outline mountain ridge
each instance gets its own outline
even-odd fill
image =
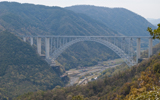
[[[68,35],[89,36],[93,35],[100,36],[114,36],[116,33],[118,36],[118,32],[108,28],[107,26],[102,23],[98,21],[94,20],[86,15],[82,14],[78,14],[66,9],[58,7],[52,7],[42,6],[30,4],[21,4],[14,2],[15,3],[9,2],[0,2],[0,12],[2,12],[0,15],[0,27],[1,30],[5,29],[17,35]],[[116,54],[106,47],[103,47],[97,43],[90,43],[84,44],[87,42],[82,42],[77,45],[74,45],[69,48],[63,53],[61,55],[58,59],[58,63],[59,62],[67,69],[71,68],[75,68],[77,66],[82,66],[86,65],[88,66],[92,65],[96,63],[100,60],[113,58],[113,55],[117,55]],[[89,51],[86,55],[85,50],[87,49],[90,51],[95,51],[94,54],[90,52]],[[85,48],[80,51],[78,51],[77,48]],[[80,54],[82,55],[77,54],[76,52],[82,53]],[[71,57],[68,60],[67,57]],[[112,54],[110,54],[106,53],[108,52]],[[84,57],[89,59],[84,59]],[[44,48],[44,45],[41,46]],[[88,48],[88,47],[92,47],[93,48]],[[99,55],[103,55],[102,57]],[[72,59],[72,61],[69,60]],[[88,61],[89,63],[86,62]]]
[[[134,35],[141,36],[148,36],[149,34],[147,32],[147,27],[149,27],[156,28],[156,27],[149,23],[146,19],[139,15],[135,13],[124,8],[113,8],[103,7],[88,5],[77,5],[75,6],[65,7],[66,9],[71,10],[77,13],[81,13],[85,14],[94,19],[98,21],[99,21],[107,26],[112,29],[118,32],[119,32],[124,35],[129,36],[136,36]]]
[[[74,33],[74,35],[95,35],[93,34],[101,35],[114,34],[114,32],[110,31],[111,30],[101,23],[100,23],[89,18],[85,15],[77,14],[71,11],[67,10],[63,8],[57,7],[49,7],[40,5],[26,4],[21,4],[14,2],[9,3],[7,2],[1,2],[0,5],[0,9],[2,13],[1,13],[0,17],[1,25],[2,26],[5,24],[10,24],[10,28],[11,27],[19,29],[19,30],[13,33],[17,33],[16,34],[22,31],[24,35],[25,34],[36,34],[38,33],[34,33],[32,32],[33,28],[36,28],[35,32],[36,32],[37,29],[37,32],[40,31],[38,34],[47,34],[50,35],[50,34],[57,35],[73,35],[73,31]],[[27,31],[27,30],[31,32],[24,32]],[[5,11],[5,13],[3,13],[4,9]],[[74,30],[74,29],[78,29],[79,30]],[[64,29],[63,30],[63,31],[60,30]],[[109,33],[107,32],[108,30],[109,32]],[[15,25],[18,24],[20,25]],[[85,25],[85,30],[84,28]],[[6,29],[9,30],[11,29]],[[91,29],[93,30],[88,30]]]

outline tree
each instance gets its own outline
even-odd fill
[[[160,87],[158,86],[159,80],[158,82],[158,78],[155,74],[153,70],[152,71],[150,66],[145,72],[142,72],[140,78],[138,80],[138,87],[136,87],[132,86],[130,93],[126,97],[124,100],[159,100],[160,98]]]
[[[160,23],[157,25],[158,27],[159,28],[152,30],[152,28],[148,27],[147,31],[149,32],[152,37],[153,35],[153,39],[159,39],[160,41]],[[159,54],[160,56],[160,53]]]
[[[81,95],[76,95],[78,96],[73,96],[71,100],[84,100],[83,96]]]
[[[153,28],[148,27],[147,31],[150,32],[150,35],[153,36],[153,39],[160,39],[160,24],[156,25],[158,26],[158,28],[154,30],[151,29]]]

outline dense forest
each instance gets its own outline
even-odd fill
[[[146,30],[148,26],[151,27],[155,27],[149,23],[142,17],[128,10],[121,8],[111,9],[102,7],[86,6],[75,6],[67,8],[53,7],[49,7],[41,5],[26,4],[22,4],[14,2],[0,2],[0,31],[7,30],[14,34],[23,35],[79,35],[88,35],[86,36],[93,35],[102,35],[109,36],[120,35],[124,35],[135,33],[131,35],[148,35]],[[66,70],[80,66],[85,66],[85,67],[97,64],[99,60],[100,61],[118,58],[116,54],[106,47],[97,43],[89,42],[81,42],[72,46],[62,53],[58,59],[58,62],[65,67]]]
[[[118,34],[117,32],[112,30],[105,25],[95,20],[94,20],[87,16],[83,14],[77,14],[71,11],[67,10],[63,8],[57,7],[49,7],[41,5],[26,4],[22,4],[14,2],[0,2],[0,13],[1,11],[0,18],[0,25],[1,25],[0,29],[2,30],[6,29],[15,34],[22,35],[79,35],[83,36],[88,35],[112,35]]]
[[[52,90],[46,91],[31,92],[23,95],[16,98],[16,100],[22,100],[20,99],[27,100],[31,99],[38,100],[50,99],[55,100],[158,100],[160,97],[160,80],[159,82],[160,76],[160,48],[160,43],[153,48],[157,52],[153,52],[156,53],[151,57],[142,61],[142,62],[135,65],[128,69],[125,65],[122,65],[118,67],[114,68],[108,69],[102,72],[102,76],[98,80],[90,82],[87,84],[79,86],[75,86],[59,88],[56,88]],[[155,38],[160,39],[159,35],[160,31],[160,24],[158,24],[158,28],[154,30],[153,30],[149,27],[148,26],[148,30],[151,35],[155,40]],[[112,72],[116,72],[117,68],[118,69],[124,69],[124,71],[120,71],[116,74],[112,74]],[[146,52],[144,52],[142,56],[146,54]],[[109,73],[109,74],[106,73],[110,72]]]
[[[5,97],[10,98],[32,91],[42,90],[51,89],[58,85],[63,86],[64,86],[64,84],[59,75],[57,71],[56,73],[53,68],[48,65],[47,62],[40,58],[36,52],[36,50],[28,44],[24,42],[17,37],[13,34],[6,31],[2,32],[0,32],[0,100]],[[59,73],[61,73],[60,70]]]
[[[77,13],[80,13],[85,14],[94,19],[104,24],[110,28],[122,34],[122,35],[129,36],[145,36],[149,35],[147,31],[146,31],[148,26],[154,28],[152,29],[157,28],[146,20],[146,19],[139,15],[135,13],[124,8],[116,8],[100,7],[88,5],[75,5],[77,6],[66,7],[66,9],[71,10]]]
[[[19,35],[68,35],[66,36],[72,35],[85,36],[85,35],[89,36],[94,35],[113,36],[119,33],[110,29],[105,25],[83,14],[78,14],[63,8],[57,7],[49,7],[41,5],[26,4],[22,4],[14,2],[0,2],[0,30],[7,30],[14,34]],[[81,42],[75,45],[74,45],[69,48],[58,58],[58,62],[64,66],[66,70],[80,66],[89,66],[94,65],[98,63],[98,61],[106,60],[115,58],[119,57],[112,51],[106,47],[97,43],[89,42]]]
[[[0,100],[12,100],[14,96],[16,100],[48,100],[52,99],[59,100],[76,100],[77,98],[81,99],[92,100],[120,99],[129,98],[133,96],[133,90],[139,91],[139,89],[146,92],[149,90],[153,90],[154,88],[148,87],[144,84],[140,85],[139,84],[147,81],[152,83],[157,89],[159,85],[157,82],[159,75],[159,64],[160,56],[156,55],[149,59],[145,60],[141,63],[137,65],[130,68],[123,64],[117,67],[103,71],[98,80],[89,83],[83,86],[79,86],[63,87],[68,80],[68,77],[65,82],[60,76],[67,70],[72,69],[70,68],[85,67],[95,65],[100,61],[111,59],[119,58],[120,57],[111,50],[103,45],[95,42],[80,42],[71,46],[64,52],[59,56],[57,60],[61,66],[52,67],[47,64],[47,62],[38,55],[35,48],[35,45],[32,46],[28,43],[23,42],[17,35],[63,35],[70,36],[68,35],[87,36],[112,36],[127,35],[128,31],[132,32],[131,27],[136,29],[132,35],[146,35],[146,25],[153,27],[150,23],[146,22],[146,20],[138,15],[131,12],[127,10],[122,8],[118,8],[114,9],[115,12],[111,11],[107,8],[102,8],[106,11],[108,11],[111,16],[107,17],[108,13],[107,14],[100,10],[100,12],[94,13],[97,10],[93,10],[93,13],[97,19],[92,16],[83,13],[71,11],[74,9],[55,7],[49,7],[41,5],[26,4],[22,4],[14,2],[0,2]],[[150,77],[155,80],[147,80],[143,78],[145,76]],[[155,51],[159,51],[160,46],[157,45],[158,48],[154,49]],[[145,58],[147,56],[146,51],[142,54]],[[111,20],[111,18],[115,18],[116,20]],[[124,18],[120,15],[127,16]],[[117,21],[117,24],[113,23]],[[42,43],[42,49],[44,46]],[[145,88],[142,89],[143,85]],[[91,8],[86,8],[87,10]],[[112,14],[112,12],[117,14]],[[144,72],[141,74],[142,70]],[[124,25],[128,25],[127,27]]]
[[[60,88],[56,88],[52,90],[44,91],[31,92],[23,95],[16,98],[16,100],[31,100],[29,99],[38,100],[87,100],[136,100],[134,99],[141,100],[145,100],[146,96],[148,96],[154,100],[155,97],[156,99],[156,93],[159,98],[159,94],[158,90],[160,85],[159,81],[160,73],[159,68],[160,70],[160,55],[156,54],[150,58],[143,61],[137,65],[134,66],[124,71],[120,71],[117,73],[111,76],[106,75],[98,80],[94,81],[82,86],[75,86]]]

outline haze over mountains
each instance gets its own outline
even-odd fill
[[[54,70],[48,66],[48,64],[37,55],[35,50],[29,44],[25,43],[16,37],[15,35],[68,35],[66,36],[74,35],[89,36],[93,35],[98,36],[111,36],[130,35],[146,36],[150,34],[146,31],[148,27],[155,27],[146,20],[140,16],[134,13],[122,8],[117,8],[113,9],[101,7],[89,6],[75,6],[66,8],[54,7],[49,7],[41,5],[26,4],[22,4],[14,2],[0,2],[0,81],[0,86],[5,87],[3,88],[0,87],[0,99],[2,93],[4,97],[5,96],[13,97],[26,92],[31,91],[35,91],[41,89],[51,89],[58,85],[64,86],[64,84],[60,78],[59,74]],[[111,59],[119,58],[117,54],[116,54],[108,48],[100,44],[93,42],[81,42],[73,45],[60,55],[61,56],[57,59],[60,64],[64,66],[64,69],[68,70],[72,68],[82,67],[86,67],[97,64],[99,61]],[[8,93],[6,89],[10,88]],[[22,92],[20,90],[23,88]]]
[[[129,36],[136,35],[140,35],[144,36],[148,34],[146,30],[148,26],[149,27],[155,28],[155,27],[142,17],[126,9],[122,8],[114,8],[100,7],[83,5],[68,7],[64,9],[59,7],[49,7],[40,5],[26,4],[21,4],[13,2],[9,3],[10,2],[1,2],[0,5],[0,30],[4,30],[5,29],[10,30],[16,34],[25,34],[29,35],[40,34],[64,35],[114,35],[118,34],[117,32],[121,33],[121,34]]]
[[[29,4],[22,4],[10,2],[1,2],[0,5],[0,11],[2,12],[0,16],[0,30],[5,30],[5,29],[15,34],[22,35],[52,35],[103,35],[108,36],[106,35],[113,36],[119,33],[110,29],[105,25],[83,14],[77,14],[71,11],[58,7],[50,7],[37,5]],[[113,58],[113,55],[117,55],[105,47],[100,45],[96,43],[85,44],[85,48],[83,42],[78,44],[80,45],[74,45],[70,47],[72,48],[67,49],[58,60],[61,64],[65,66],[67,69],[75,67],[79,65],[82,66],[89,66],[97,63],[98,60],[107,59]],[[94,54],[90,52],[96,51]],[[91,51],[86,53],[86,50],[88,51],[93,50]],[[108,55],[107,51],[111,53]],[[103,54],[103,57],[99,56]],[[93,48],[88,48],[88,47],[92,47]],[[77,48],[82,48],[80,49]],[[81,55],[78,54],[80,53]],[[70,59],[67,58],[69,57]]]
[[[1,11],[0,18],[0,29],[2,30],[6,29],[11,31],[15,33],[16,34],[31,35],[39,35],[37,34],[50,35],[115,35],[116,33],[103,24],[99,22],[94,20],[83,14],[77,14],[71,11],[58,7],[50,7],[37,5],[29,4],[21,4],[13,2],[12,3],[6,2],[1,2],[0,5],[0,13]]]
[[[85,14],[94,19],[104,24],[110,28],[119,32],[124,35],[129,36],[136,36],[134,35],[141,36],[145,36],[149,35],[147,31],[146,31],[148,26],[149,27],[155,28],[155,26],[154,26],[146,20],[146,19],[139,15],[124,8],[114,8],[100,7],[85,5],[80,5],[76,6],[66,7],[66,9],[71,10],[77,13],[81,13]]]
[[[158,23],[159,25],[160,21],[160,17],[159,19],[147,18],[148,21],[154,25],[157,26]]]

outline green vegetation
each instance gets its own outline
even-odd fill
[[[148,27],[147,31],[149,32],[152,37],[153,35],[153,39],[159,39],[160,41],[160,24],[157,25],[158,27],[159,28],[152,30],[152,28]],[[159,54],[160,56],[160,51]]]
[[[115,25],[109,25],[110,22],[104,20],[104,24],[94,20],[87,16],[83,14],[77,14],[71,11],[62,8],[56,7],[48,7],[40,5],[24,4],[15,3],[11,2],[0,2],[0,70],[0,99],[5,100],[20,95],[22,95],[14,99],[19,100],[48,100],[52,99],[59,100],[95,100],[99,99],[101,100],[128,99],[134,97],[135,99],[147,96],[151,93],[151,94],[155,94],[159,88],[160,67],[159,65],[160,55],[153,56],[152,58],[143,61],[139,64],[129,69],[124,65],[104,71],[103,73],[105,76],[95,81],[91,82],[86,85],[82,86],[77,86],[65,87],[61,88],[64,84],[60,78],[61,72],[59,67],[52,68],[43,60],[37,55],[35,50],[29,44],[25,43],[16,37],[14,34],[19,35],[84,35],[118,35],[118,33],[110,29],[105,25],[106,24],[115,28],[123,33],[124,31],[132,35],[134,34],[129,32],[139,33],[143,33],[140,35],[146,35],[144,31],[143,31],[146,25],[152,28],[152,25],[148,24],[144,19],[132,13],[126,13],[129,11],[122,9],[114,9],[117,15],[113,15],[115,20],[110,20],[113,16],[108,16],[109,20],[113,22],[119,23],[121,27],[113,23]],[[118,58],[118,56],[106,47],[97,43],[85,42],[80,42],[80,43],[73,45],[69,48],[58,58],[58,62],[65,66],[66,70],[80,66],[90,66],[98,63],[98,61],[111,59]],[[98,19],[102,19],[105,15],[93,13]],[[129,19],[125,18],[125,14],[127,14]],[[130,30],[130,27],[134,28],[135,31]],[[150,98],[158,98],[154,96],[150,96]],[[106,15],[112,15],[110,10],[110,13]],[[134,22],[138,22],[138,24],[134,24]],[[128,28],[124,30],[122,27]],[[98,15],[103,15],[99,18]],[[116,19],[121,18],[121,21]],[[130,25],[126,22],[131,22]],[[124,16],[118,16],[118,14],[122,15]],[[140,25],[140,20],[142,22]],[[3,30],[8,30],[8,32]],[[43,91],[48,89],[48,91]],[[133,17],[135,18],[133,21]],[[126,24],[127,26],[123,25]]]
[[[154,30],[151,29],[153,28],[148,27],[147,31],[148,30],[149,33],[150,31],[150,35],[153,36],[153,39],[160,39],[160,24],[156,25],[158,26],[158,28]]]
[[[29,94],[26,94],[18,97],[16,100],[20,100],[22,99],[26,100],[33,99],[38,99],[40,100],[45,99],[49,99],[51,98],[57,100],[61,99],[66,100],[98,100],[96,99],[103,100],[149,100],[160,99],[159,89],[160,89],[159,79],[160,75],[160,62],[159,64],[160,59],[160,55],[155,55],[150,58],[145,60],[144,60],[140,63],[134,66],[129,69],[125,68],[124,65],[118,67],[105,70],[103,73],[106,76],[101,79],[91,82],[86,85],[82,86],[75,86],[67,87],[56,89],[54,89],[50,91],[41,91]],[[122,71],[121,71],[117,68],[121,67],[126,69],[128,70]],[[156,47],[160,47],[159,43]],[[111,74],[114,72],[117,72],[115,74]],[[42,96],[42,92],[43,94],[43,99]],[[157,52],[160,50],[156,50]],[[117,70],[120,72],[115,71]],[[110,72],[109,74],[106,73]],[[61,94],[58,93],[62,92],[61,93]]]
[[[95,42],[81,42],[73,45],[69,48],[63,53],[59,56],[57,60],[64,66],[65,66],[66,71],[67,70],[73,68],[77,68],[78,66],[83,67],[91,66],[96,65],[97,65],[99,61],[106,61],[110,59],[112,59],[119,58],[117,54],[116,54],[111,50],[103,45]]]
[[[108,36],[106,35],[112,36],[118,33],[110,29],[105,25],[83,14],[77,14],[73,12],[63,8],[57,7],[49,7],[40,5],[26,4],[21,4],[14,2],[0,2],[0,30],[8,30],[8,31],[17,35],[70,35],[74,35],[83,36],[88,35],[86,36],[94,35],[98,36],[103,35]],[[98,43],[88,42],[81,42],[74,45],[73,45],[69,48],[58,58],[58,62],[65,67],[66,70],[80,66],[91,66],[97,64],[98,62],[99,61],[117,58],[119,57],[112,51],[106,47]],[[43,47],[44,49],[44,44]]]
[[[160,59],[160,55],[154,55],[154,56],[147,60],[142,61],[142,62],[135,66],[131,67],[131,68],[121,72],[121,71],[114,75],[110,77],[107,76],[101,79],[91,82],[86,85],[82,86],[76,86],[66,87],[58,89],[54,89],[50,91],[43,91],[44,95],[43,94],[43,99],[49,99],[49,97],[56,100],[59,100],[60,98],[64,100],[71,100],[66,98],[73,98],[71,99],[78,98],[79,98],[83,100],[98,100],[96,99],[103,100],[124,100],[122,99],[131,100],[133,99],[127,99],[133,97],[137,98],[141,98],[140,94],[141,95],[143,96],[145,95],[149,96],[151,92],[151,94],[155,94],[155,93],[159,87],[159,78],[160,74],[159,73],[159,69],[160,67],[157,67],[159,63]],[[22,100],[20,99],[27,100],[32,99],[36,100],[37,99],[42,100],[42,92],[38,91],[40,92],[35,92],[31,94],[26,94],[18,97],[16,100]],[[152,96],[149,97],[151,98],[153,97],[158,98],[152,95]],[[151,88],[150,86],[155,86]],[[159,93],[157,96],[158,96],[159,99]]]
[[[128,94],[125,98],[125,100],[156,100],[160,99],[160,95],[159,90],[160,92],[159,88],[160,90],[159,81],[159,75],[160,77],[159,73],[156,72],[156,73],[150,68],[152,67],[148,67],[146,71],[141,73],[141,75],[139,79],[138,80],[138,84],[135,84],[140,86],[132,86],[130,91],[129,96]]]
[[[71,11],[58,7],[49,7],[40,5],[26,4],[22,4],[14,2],[0,2],[0,12],[1,10],[0,19],[0,29],[3,30],[3,28],[12,32],[16,34],[22,35],[26,34],[27,35],[72,35],[84,35],[82,36],[89,35],[114,35],[118,33],[114,31],[113,31],[103,24],[99,22],[94,20],[87,16],[83,14],[77,14]]]
[[[105,76],[110,77],[124,71],[125,70],[129,69],[129,67],[124,63],[120,65],[112,68],[109,68],[103,71],[99,77],[107,77]]]
[[[40,58],[36,52],[29,44],[25,43],[19,39],[13,34],[10,33],[6,31],[2,32],[0,32],[0,100],[4,98],[10,98],[29,92],[33,91],[42,90],[51,89],[58,85],[63,86],[63,82],[62,81],[58,75],[45,61]]]
[[[131,36],[144,36],[148,35],[148,32],[146,31],[147,27],[156,28],[156,27],[151,24],[144,18],[139,15],[135,14],[135,13],[123,8],[115,8],[99,7],[87,5],[78,5],[76,6],[66,7],[66,9],[71,10],[77,13],[81,13],[85,14],[94,19],[104,24],[109,27],[109,28],[118,32],[120,32],[120,35]]]

